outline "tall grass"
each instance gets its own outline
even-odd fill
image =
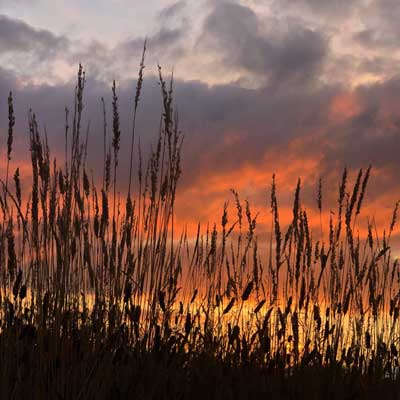
[[[199,227],[195,238],[177,230],[174,221],[176,197],[181,168],[182,137],[173,103],[173,83],[165,81],[159,66],[159,79],[163,109],[158,138],[147,162],[143,162],[140,146],[135,151],[135,125],[144,76],[144,52],[133,104],[128,190],[123,201],[116,195],[123,186],[117,187],[120,138],[118,95],[115,81],[112,86],[112,134],[110,147],[105,103],[103,99],[104,165],[100,188],[89,175],[86,163],[88,129],[83,130],[85,71],[79,66],[73,111],[65,110],[65,163],[51,158],[46,134],[39,130],[35,113],[29,111],[29,129],[32,181],[30,193],[22,192],[18,167],[14,174],[14,188],[9,180],[15,119],[11,93],[9,97],[9,120],[6,177],[1,181],[0,262],[0,389],[2,398],[151,398],[252,397],[261,394],[283,398],[319,398],[327,393],[333,398],[371,394],[375,387],[389,381],[381,390],[395,390],[398,386],[398,353],[400,293],[398,260],[392,257],[390,243],[397,219],[398,204],[386,233],[379,238],[373,222],[368,223],[368,237],[362,238],[357,232],[357,218],[361,211],[371,169],[360,170],[352,188],[345,168],[339,187],[337,210],[324,231],[321,217],[319,239],[312,237],[307,210],[302,206],[300,180],[295,188],[292,222],[286,227],[280,222],[277,184],[272,176],[270,204],[272,229],[269,243],[259,243],[256,230],[257,218],[247,201],[242,202],[237,192],[232,190],[235,211],[232,216],[226,203],[223,209],[220,226],[209,226],[204,233]],[[316,206],[322,216],[323,192],[319,181]],[[218,386],[206,394],[204,384]],[[138,171],[133,171],[134,157],[138,159]]]

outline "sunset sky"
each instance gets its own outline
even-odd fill
[[[13,168],[25,165],[28,147],[27,111],[31,106],[37,114],[41,127],[46,127],[52,152],[62,158],[64,135],[64,107],[71,107],[78,63],[82,61],[87,73],[85,120],[91,122],[89,162],[95,174],[102,162],[102,114],[100,98],[104,96],[110,108],[112,79],[117,79],[123,129],[120,180],[126,179],[131,115],[138,66],[145,36],[148,42],[144,87],[139,114],[138,134],[145,149],[149,149],[157,134],[161,104],[160,91],[155,74],[158,61],[166,77],[174,70],[176,107],[179,112],[181,129],[185,134],[182,181],[179,190],[179,219],[191,223],[198,221],[219,221],[224,201],[232,198],[228,189],[234,188],[258,210],[268,216],[268,192],[273,172],[277,175],[278,198],[282,203],[282,214],[290,213],[290,203],[298,178],[302,178],[304,189],[304,205],[315,208],[317,180],[322,177],[326,194],[326,209],[336,207],[335,199],[343,167],[348,166],[353,180],[359,168],[373,167],[367,198],[367,214],[389,225],[393,207],[400,196],[400,2],[396,0],[205,0],[190,1],[139,0],[0,0],[0,135],[3,153],[6,141],[8,92],[13,89],[17,119]]]

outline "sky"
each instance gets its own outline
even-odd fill
[[[389,225],[393,207],[399,198],[400,158],[400,55],[399,34],[400,2],[396,0],[200,0],[193,1],[140,0],[0,0],[0,140],[3,150],[6,140],[8,91],[13,90],[17,120],[14,157],[11,166],[24,168],[24,157],[28,151],[27,110],[32,107],[48,134],[52,153],[62,157],[64,134],[64,107],[71,107],[78,63],[84,64],[87,76],[84,120],[91,123],[89,160],[96,173],[102,163],[102,114],[100,98],[104,97],[110,109],[112,79],[117,80],[121,111],[122,131],[121,180],[127,177],[128,153],[132,104],[143,42],[147,38],[145,78],[139,113],[138,133],[144,146],[149,148],[157,135],[161,101],[156,75],[158,62],[167,78],[173,70],[175,103],[185,137],[183,149],[183,175],[178,191],[178,219],[193,224],[198,220],[219,222],[224,202],[232,199],[229,190],[235,188],[243,199],[248,198],[255,209],[269,216],[268,192],[275,172],[283,216],[291,214],[291,202],[298,178],[302,180],[304,206],[316,208],[317,179],[322,178],[325,210],[333,209],[343,168],[349,168],[351,184],[359,169],[372,164],[372,174],[366,200],[366,213],[376,218],[380,229]]]

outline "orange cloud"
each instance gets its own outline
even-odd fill
[[[362,109],[360,100],[355,92],[343,92],[333,97],[329,111],[329,116],[331,120],[337,123],[343,122],[347,120],[355,117],[361,113]]]

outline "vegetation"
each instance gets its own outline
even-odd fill
[[[159,67],[159,78],[163,107],[158,141],[145,164],[135,140],[135,124],[143,80],[144,58],[143,54],[132,110],[133,118],[128,189],[125,200],[120,198],[117,182],[120,135],[117,86],[112,86],[112,139],[108,147],[107,117],[104,106],[104,174],[99,186],[86,171],[87,135],[82,128],[85,74],[80,66],[72,114],[66,109],[65,136],[65,164],[51,159],[46,136],[40,132],[34,112],[29,113],[30,148],[32,167],[32,187],[30,193],[22,193],[18,168],[12,181],[9,176],[15,120],[11,93],[9,97],[9,119],[6,178],[1,181],[0,264],[1,287],[0,356],[0,398],[105,399],[113,398],[168,399],[226,398],[329,399],[374,398],[378,394],[387,398],[399,398],[399,343],[400,271],[397,259],[392,258],[390,243],[397,216],[397,205],[387,232],[380,239],[372,221],[367,226],[368,234],[365,240],[356,233],[357,218],[361,211],[370,171],[360,171],[350,191],[346,169],[340,184],[337,210],[331,217],[325,240],[313,238],[300,197],[301,186],[299,180],[294,196],[292,221],[284,230],[280,221],[276,184],[273,176],[271,191],[272,234],[266,252],[260,251],[256,231],[257,217],[233,190],[234,216],[224,206],[220,227],[214,226],[192,238],[174,228],[174,212],[180,169],[182,139],[173,105],[173,84],[165,81]],[[322,214],[322,185],[320,181],[317,199],[318,211]],[[133,170],[135,156],[138,161],[138,171]]]

